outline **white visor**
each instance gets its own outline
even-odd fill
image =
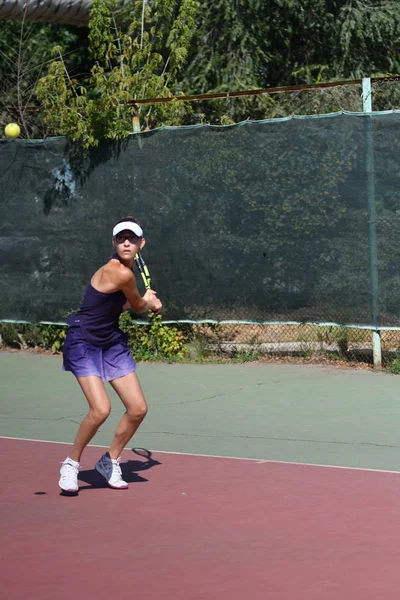
[[[137,237],[142,237],[143,235],[143,231],[140,226],[136,223],[131,222],[127,221],[128,222],[122,222],[117,224],[113,229],[113,237],[114,237],[119,233],[125,230],[129,230],[133,232]]]

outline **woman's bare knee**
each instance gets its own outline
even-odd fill
[[[142,404],[132,406],[127,409],[127,413],[130,419],[134,421],[142,421],[145,417],[148,411],[148,409],[147,404],[143,403],[145,404],[140,403]]]
[[[98,407],[92,408],[89,412],[89,416],[94,423],[98,426],[99,426],[105,422],[109,415],[111,411],[111,407],[109,406],[105,406],[103,407]]]
[[[137,422],[143,420],[147,413],[148,409],[139,381],[135,373],[129,373],[128,375],[110,382],[112,386],[119,396],[125,406],[127,415],[130,420]]]

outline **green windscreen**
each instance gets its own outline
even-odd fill
[[[91,275],[112,254],[111,235],[113,224],[127,215],[137,216],[145,232],[146,242],[143,254],[150,271],[153,286],[163,301],[165,320],[230,320],[262,322],[308,321],[381,326],[400,326],[400,112],[371,114],[342,114],[253,122],[227,127],[200,126],[162,129],[134,135],[124,142],[108,142],[93,150],[81,150],[64,139],[0,141],[0,319],[61,322],[72,311],[78,308]]]

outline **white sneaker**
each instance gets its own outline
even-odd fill
[[[96,470],[105,478],[109,486],[114,489],[126,489],[129,487],[127,482],[122,479],[122,474],[120,464],[121,458],[115,459],[111,459],[107,452],[101,458],[95,465]]]
[[[79,488],[78,483],[78,475],[81,465],[77,462],[67,457],[62,464],[60,471],[61,476],[59,482],[59,486],[63,491],[68,492],[77,492]]]

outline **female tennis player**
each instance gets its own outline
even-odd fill
[[[68,457],[64,461],[60,470],[59,487],[66,492],[78,492],[78,476],[82,452],[109,415],[111,407],[104,383],[108,381],[119,396],[126,409],[116,430],[114,438],[109,449],[96,464],[95,468],[106,480],[109,486],[115,489],[127,489],[128,485],[122,478],[120,464],[120,454],[139,426],[147,413],[147,405],[136,372],[136,365],[127,346],[127,335],[119,329],[118,322],[122,309],[131,307],[137,313],[153,312],[158,313],[163,307],[154,290],[147,290],[143,297],[139,293],[132,269],[135,255],[142,249],[145,243],[142,229],[134,217],[128,217],[114,225],[112,242],[115,252],[111,259],[92,276],[79,311],[68,319],[69,328],[63,349],[63,370],[70,371],[75,375],[89,405],[88,415],[83,419]]]

